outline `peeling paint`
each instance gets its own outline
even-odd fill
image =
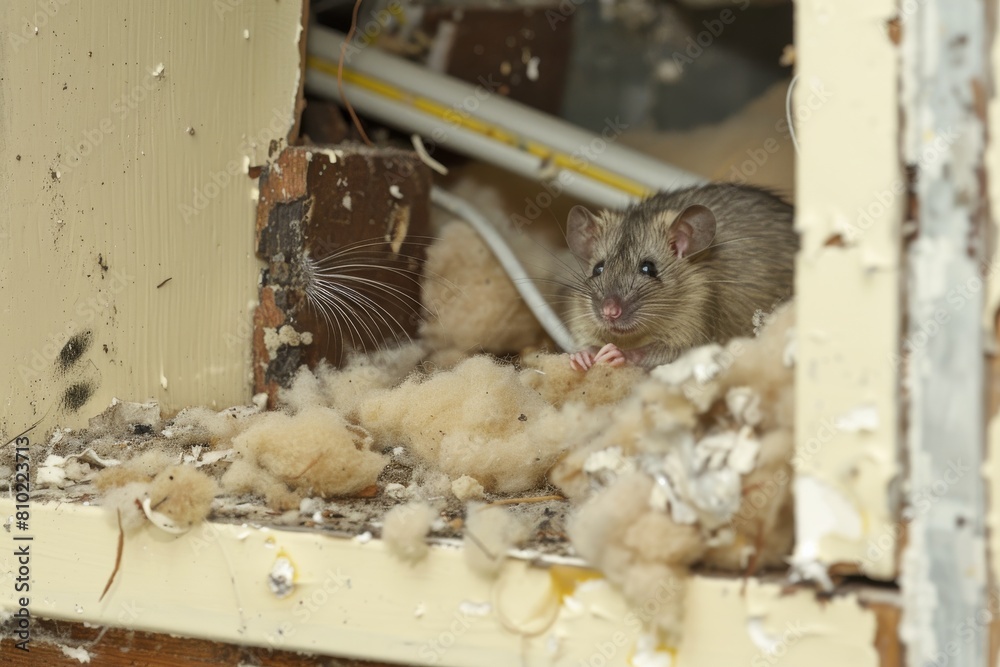
[[[901,263],[899,228],[904,216],[906,181],[899,161],[898,52],[883,28],[900,11],[896,0],[854,0],[832,3],[822,0],[798,0],[795,15],[797,74],[825,93],[821,98],[801,84],[794,89],[795,107],[810,109],[794,123],[800,146],[796,167],[796,225],[803,245],[796,264],[796,339],[787,349],[796,361],[796,474],[805,480],[802,496],[796,483],[797,546],[794,559],[797,576],[824,580],[827,565],[861,562],[871,539],[893,534],[895,503],[891,486],[898,475],[899,369],[892,361],[899,348]],[[866,575],[888,581],[895,577],[895,560],[889,558],[876,561]]]

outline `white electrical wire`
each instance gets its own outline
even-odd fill
[[[431,190],[431,200],[434,204],[460,218],[472,226],[485,242],[501,264],[525,302],[548,334],[563,351],[575,351],[576,346],[572,336],[541,294],[523,267],[506,242],[489,220],[468,202],[434,185]]]

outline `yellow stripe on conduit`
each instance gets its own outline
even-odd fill
[[[585,162],[571,155],[553,150],[543,144],[523,141],[516,135],[498,126],[470,116],[458,114],[455,110],[432,100],[406,92],[386,83],[344,67],[342,80],[388,99],[403,103],[426,114],[498,142],[515,148],[549,162],[562,169],[571,171],[639,198],[652,194],[653,190],[632,180]],[[338,68],[337,64],[315,56],[307,56],[307,67],[336,78]]]

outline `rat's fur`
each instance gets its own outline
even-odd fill
[[[755,310],[769,311],[792,295],[794,260],[799,241],[793,227],[793,207],[768,191],[746,186],[713,184],[657,194],[622,211],[605,211],[592,218],[588,237],[570,232],[570,247],[586,264],[571,286],[568,325],[579,345],[599,347],[609,342],[626,351],[626,357],[649,367],[672,361],[686,349],[711,342],[723,343],[734,337],[752,335]],[[714,215],[717,227],[709,247],[679,259],[670,241],[670,226],[683,211],[693,205],[706,206]],[[602,303],[610,296],[620,301],[622,314],[617,332],[601,317]],[[640,265],[651,260],[659,273],[654,279],[642,273]],[[596,264],[605,262],[601,275],[591,275]]]

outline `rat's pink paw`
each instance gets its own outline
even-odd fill
[[[583,350],[570,355],[570,365],[572,369],[580,371],[587,371],[594,363],[594,358],[592,353],[588,350]]]
[[[594,361],[593,355],[588,351],[580,351],[570,355],[570,365],[572,369],[580,371],[587,371],[593,365]]]
[[[593,360],[594,363],[607,363],[612,366],[623,366],[626,362],[626,358],[624,352],[613,343],[608,343],[599,350]]]

